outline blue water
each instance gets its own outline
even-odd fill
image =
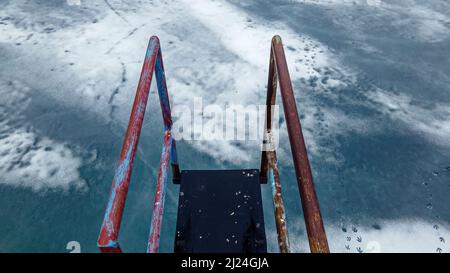
[[[450,95],[450,15],[443,13],[450,8],[447,1],[404,1],[379,7],[360,1],[338,5],[327,1],[224,1],[227,6],[252,20],[271,25],[281,24],[300,37],[304,34],[325,46],[327,51],[352,71],[344,86],[320,89],[313,79],[299,79],[294,82],[298,108],[306,129],[306,142],[317,144],[322,152],[309,154],[321,208],[332,251],[366,251],[368,241],[378,240],[385,251],[403,251],[446,252],[450,250],[440,238],[450,240],[450,197]],[[146,39],[140,39],[158,26],[174,29],[181,28],[173,17],[160,18],[151,13],[154,4],[148,1],[125,4],[121,1],[109,1],[114,11],[102,2],[71,7],[64,1],[0,1],[0,78],[2,91],[0,121],[0,158],[14,159],[8,168],[0,168],[0,252],[68,252],[65,245],[70,241],[79,241],[82,252],[97,252],[96,242],[112,181],[115,163],[119,155],[132,98],[144,52],[116,53],[120,61],[113,64],[108,55],[92,65],[85,55],[71,54],[72,48],[84,48],[78,44],[89,40],[89,28],[102,24],[113,13],[128,18],[128,28],[132,30],[141,25],[137,15],[143,7],[152,15],[145,19],[151,26],[142,33],[138,30],[125,40],[145,45]],[[128,252],[145,252],[153,203],[153,194],[162,141],[163,127],[156,94],[152,88],[120,233],[120,245]],[[34,164],[26,155],[39,150],[43,138],[65,145],[81,163],[77,170],[84,186],[78,189],[69,183],[66,188],[38,182],[38,178],[23,175],[10,166],[27,166]],[[285,152],[279,161],[291,243],[298,252],[307,249],[303,217],[290,154]],[[177,145],[181,169],[257,168],[260,162],[259,153],[251,151],[252,159],[241,164],[221,160],[210,153],[200,151],[190,143],[181,140]],[[161,235],[161,252],[172,252],[176,217],[178,186],[170,183]],[[270,186],[262,186],[269,250],[277,252]],[[189,70],[191,60],[176,59],[178,52],[195,50],[192,44],[179,39],[180,48],[169,52],[165,68],[183,65]],[[9,85],[11,80],[27,87],[27,103],[15,108],[6,107],[18,85]],[[19,129],[35,134],[34,142],[25,147],[1,141],[17,133]],[[77,87],[86,85],[87,80],[77,74],[97,69],[102,73],[93,74],[92,95],[86,92],[76,97]],[[217,40],[193,19],[192,28],[205,37]],[[115,105],[104,103],[103,95],[109,98],[126,91]],[[287,135],[281,135],[281,148],[289,151]],[[213,53],[222,54],[223,49],[216,42],[210,46]],[[103,39],[100,43],[110,45],[123,35]],[[120,83],[101,83],[104,78],[122,78]],[[182,96],[183,90],[168,90],[171,97]],[[159,4],[176,9],[177,1]],[[224,53],[216,58],[236,58],[230,53]],[[160,37],[165,47],[172,37]],[[208,67],[203,70],[195,65],[196,73],[207,73]],[[54,39],[60,33],[68,33],[70,37]],[[65,45],[69,52],[65,55],[58,48]],[[34,189],[32,183],[42,183],[42,188]],[[307,123],[308,115],[314,115],[311,123]],[[330,120],[336,111],[342,115]],[[93,46],[86,43],[86,50],[92,50]],[[172,80],[167,70],[167,81]],[[199,86],[209,84],[198,81]],[[417,228],[404,229],[405,225]]]

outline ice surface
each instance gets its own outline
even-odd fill
[[[161,40],[169,91],[173,110],[192,105],[194,96],[202,96],[204,104],[263,104],[265,100],[269,49],[272,36],[278,34],[282,37],[327,230],[333,251],[368,251],[368,241],[378,241],[382,251],[449,251],[445,243],[449,233],[450,126],[450,86],[449,61],[450,17],[443,11],[450,10],[448,1],[315,0],[295,1],[112,1],[35,1],[0,1],[0,204],[2,208],[0,232],[9,235],[0,238],[0,251],[65,251],[66,242],[79,240],[83,251],[96,251],[95,242],[134,94],[148,38],[157,34]],[[128,250],[143,251],[146,241],[161,141],[161,119],[153,85],[129,195],[122,233],[133,234],[124,238],[123,244]],[[256,144],[221,141],[181,141],[178,146],[181,168],[258,167],[260,154]],[[287,209],[287,221],[295,250],[306,250],[306,241],[285,126],[282,118],[278,156]],[[178,187],[170,185],[161,242],[162,251],[172,251]],[[262,188],[267,234],[275,236],[270,189]],[[276,240],[269,240],[269,249],[276,251]],[[351,234],[349,244],[347,240],[354,226],[358,234]]]

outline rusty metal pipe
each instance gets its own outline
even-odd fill
[[[276,70],[278,74],[282,100],[289,138],[294,164],[304,215],[309,242],[311,253],[328,253],[329,249],[326,235],[319,207],[319,203],[317,197],[314,185],[309,161],[297,109],[291,81],[287,65],[281,38],[275,35],[272,40],[272,49],[274,56],[276,66]]]
[[[262,180],[267,180],[267,174],[269,174],[269,181],[271,185],[277,234],[277,239],[280,253],[290,253],[289,244],[289,240],[282,192],[277,163],[276,153],[273,141],[272,134],[273,106],[275,105],[277,84],[277,77],[276,68],[274,64],[274,57],[271,49],[270,57],[268,83],[267,86],[266,115],[263,146],[260,175]]]
[[[283,201],[281,185],[276,160],[276,155],[275,151],[271,151],[267,153],[269,165],[269,179],[272,189],[274,209],[275,218],[277,234],[277,239],[280,253],[289,253],[290,249],[288,233],[285,210]]]

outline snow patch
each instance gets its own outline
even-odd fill
[[[446,253],[450,251],[447,240],[450,240],[450,227],[445,223],[431,223],[425,220],[419,219],[406,219],[404,220],[375,221],[377,224],[369,225],[351,226],[341,227],[337,225],[325,225],[330,251],[336,253],[356,253],[360,252],[367,253],[397,253],[401,252],[412,253],[435,253],[439,252]],[[288,222],[289,233],[291,252],[297,253],[302,252],[310,252],[306,232],[303,223],[294,221],[293,223]],[[276,241],[276,230],[268,232],[269,252],[278,252]]]
[[[71,186],[80,189],[85,187],[86,183],[80,176],[78,169],[80,168],[82,161],[67,145],[51,139],[47,137],[41,137],[35,133],[32,127],[26,125],[21,116],[21,112],[27,107],[30,101],[29,96],[29,88],[18,82],[6,82],[0,81],[0,146],[0,184],[30,188],[36,191],[59,188],[67,191]],[[18,127],[17,124],[23,124]]]

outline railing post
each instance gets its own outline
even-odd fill
[[[169,98],[166,81],[165,74],[164,64],[163,63],[161,47],[159,47],[156,62],[155,71],[155,75],[157,80],[158,92],[162,114],[163,119],[164,123],[165,131],[170,131],[172,127],[171,106],[170,108]],[[179,180],[181,175],[180,173],[177,156],[176,149],[176,144],[174,139],[170,142],[172,143],[170,160],[172,169],[173,179],[175,181]]]
[[[270,57],[269,72],[267,88],[266,111],[266,115],[263,146],[260,175],[262,180],[267,180],[267,175],[272,188],[272,193],[274,209],[276,229],[277,229],[277,238],[279,249],[281,253],[289,253],[289,242],[287,226],[284,206],[281,186],[277,164],[276,151],[272,134],[273,106],[275,106],[277,83],[277,76],[273,53],[271,48]]]
[[[172,141],[174,141],[171,134],[170,130],[167,130],[164,135],[163,146],[156,187],[154,201],[152,217],[149,236],[147,247],[147,253],[154,253],[158,252],[160,235],[162,223],[163,214],[164,210],[165,199],[168,177],[169,164],[171,155]]]

